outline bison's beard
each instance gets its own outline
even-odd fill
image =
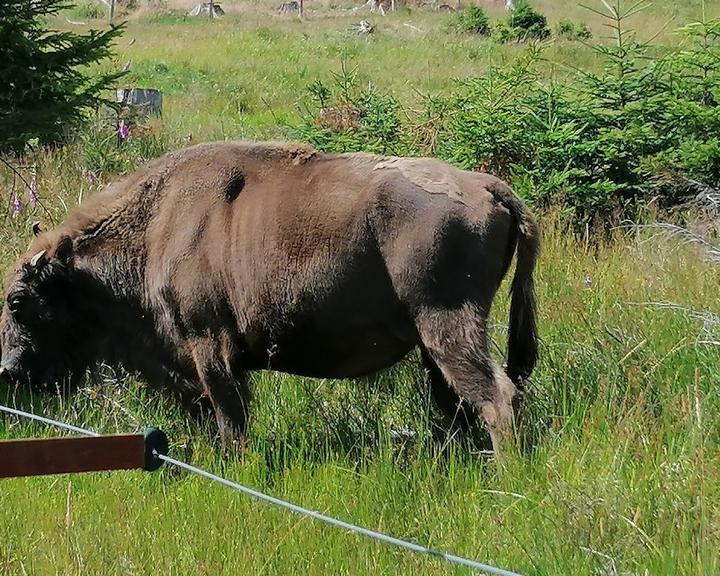
[[[79,359],[68,357],[64,358],[56,358],[51,361],[38,364],[27,372],[26,378],[31,388],[40,393],[62,394],[75,392],[79,387],[87,371],[87,364]]]
[[[47,394],[58,394],[62,395],[74,392],[78,389],[82,380],[82,376],[75,373],[70,373],[59,375],[53,371],[47,373],[44,377],[31,383],[32,387],[39,392]]]

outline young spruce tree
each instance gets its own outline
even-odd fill
[[[0,0],[0,153],[20,153],[30,141],[36,139],[40,145],[52,144],[62,140],[82,121],[88,111],[103,102],[102,94],[123,72],[92,74],[87,66],[110,57],[112,41],[122,33],[122,26],[113,26],[105,31],[90,30],[86,35],[47,29],[47,18],[68,7],[64,0]]]

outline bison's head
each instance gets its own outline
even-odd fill
[[[27,382],[37,389],[54,390],[59,386],[72,385],[85,372],[73,347],[76,343],[73,307],[74,298],[72,290],[73,272],[73,242],[69,236],[51,237],[43,235],[34,241],[28,254],[19,260],[8,276],[6,284],[5,302],[0,319],[0,373],[14,380]]]

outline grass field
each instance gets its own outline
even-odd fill
[[[357,69],[363,78],[392,93],[411,108],[419,95],[446,89],[454,79],[480,74],[488,65],[509,62],[524,49],[518,45],[499,46],[488,39],[448,31],[451,15],[418,9],[404,9],[383,18],[360,8],[353,13],[351,2],[331,11],[326,4],[309,0],[307,21],[274,13],[275,3],[230,2],[224,5],[229,14],[220,21],[184,18],[181,12],[142,13],[129,19],[125,37],[118,43],[116,69],[130,62],[129,84],[162,89],[165,99],[165,124],[178,139],[190,133],[200,140],[246,137],[271,137],[279,134],[277,126],[293,120],[302,109],[307,86],[316,79],[326,80],[341,69],[342,62]],[[659,34],[658,44],[676,42],[675,28],[701,16],[700,0],[657,0],[653,9],[635,17],[629,22],[640,38],[649,39]],[[592,68],[597,59],[590,49],[577,42],[557,41],[546,50],[548,74],[569,74],[568,65]],[[568,0],[536,2],[548,16],[551,28],[562,16],[586,21],[597,38],[610,34],[600,17]],[[376,32],[369,38],[352,31],[363,18],[376,25]],[[505,17],[501,2],[481,2],[495,18]],[[706,8],[708,16],[720,16],[720,6],[711,1]]]
[[[720,572],[720,337],[690,315],[647,304],[672,302],[690,309],[718,311],[719,266],[706,261],[699,249],[649,231],[620,230],[599,245],[570,234],[558,216],[540,215],[544,246],[537,277],[542,347],[528,402],[528,424],[541,435],[534,454],[494,460],[472,453],[454,438],[441,443],[428,437],[435,420],[419,362],[414,356],[387,373],[359,382],[318,381],[260,372],[254,376],[255,395],[248,451],[224,456],[209,430],[200,429],[170,402],[106,367],[76,397],[32,398],[24,390],[0,389],[0,400],[105,432],[136,431],[153,424],[169,432],[173,455],[265,491],[340,518],[440,549],[532,575],[712,575]],[[271,5],[236,3],[221,22],[185,21],[176,13],[144,11],[132,17],[119,44],[116,67],[131,61],[132,83],[163,89],[165,103],[155,145],[137,153],[141,156],[180,146],[191,132],[194,142],[222,138],[285,136],[285,124],[298,117],[306,85],[339,69],[343,59],[410,107],[419,92],[444,89],[452,79],[478,73],[492,63],[502,63],[523,49],[446,31],[447,16],[419,10],[402,10],[384,19],[322,5],[303,22],[273,15]],[[154,473],[121,473],[3,481],[0,487],[0,575],[465,574],[470,571],[401,551],[263,505],[209,482],[169,469]],[[94,189],[82,175],[89,162],[107,150],[88,133],[77,144],[36,157],[41,207],[0,223],[0,263],[5,270],[28,243],[30,220],[59,220],[67,208]],[[700,15],[700,1],[658,1],[637,23],[638,33],[650,37],[675,12],[678,24]],[[578,43],[560,42],[547,49],[549,75],[555,61],[593,67],[592,52]],[[599,36],[599,21],[570,2],[536,1],[554,23],[561,15],[585,19]],[[58,435],[41,426],[0,416],[0,438]],[[508,303],[503,293],[495,308],[493,337],[502,350]],[[373,38],[356,37],[347,29],[365,17],[379,28]],[[102,179],[134,166],[135,157],[113,163]],[[669,28],[659,39],[668,44],[677,41]],[[12,185],[12,176],[2,173],[4,191]],[[714,2],[708,12],[720,15]]]

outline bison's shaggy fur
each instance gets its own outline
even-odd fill
[[[538,245],[537,226],[512,191],[495,177],[456,169],[438,160],[382,157],[365,154],[323,154],[292,144],[218,143],[197,146],[166,155],[101,191],[75,209],[57,229],[39,235],[8,276],[6,305],[1,320],[2,371],[44,387],[80,376],[98,361],[123,365],[151,382],[172,389],[192,404],[199,396],[211,401],[223,439],[228,440],[244,430],[250,393],[246,376],[248,370],[269,369],[311,376],[337,378],[364,376],[397,362],[415,346],[420,346],[438,406],[454,419],[463,398],[470,407],[462,421],[482,415],[492,434],[510,430],[519,385],[534,367],[537,351],[532,276]],[[493,363],[487,350],[486,321],[493,298],[517,251],[517,265],[512,287],[507,375]]]

